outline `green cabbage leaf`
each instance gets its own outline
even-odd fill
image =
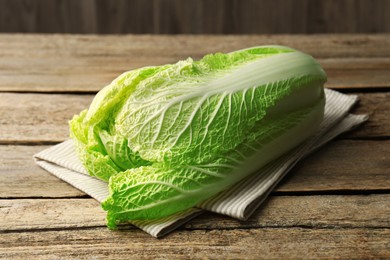
[[[260,46],[225,54],[221,53],[207,55],[199,61],[194,61],[190,58],[173,64],[141,68],[124,73],[97,94],[89,108],[73,118],[70,123],[71,136],[75,141],[76,150],[85,167],[91,175],[108,182],[110,196],[101,204],[107,212],[108,226],[114,228],[121,221],[161,218],[188,209],[226,189],[251,174],[255,174],[263,166],[300,144],[316,132],[323,117],[325,101],[323,86],[327,76],[320,66],[311,56],[283,46]]]

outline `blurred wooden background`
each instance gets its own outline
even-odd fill
[[[129,33],[172,34],[222,34],[289,33],[305,34],[318,33],[375,33],[390,32],[390,0],[193,0],[47,0],[0,0],[0,32],[60,33],[81,33],[114,34]]]

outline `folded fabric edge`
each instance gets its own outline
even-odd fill
[[[50,147],[37,153],[37,154],[33,155],[33,159],[36,161],[38,160],[42,160],[54,163],[58,165],[76,172],[84,174],[92,177],[94,176],[89,175],[77,156],[74,150],[73,139],[69,139]]]
[[[312,154],[326,144],[337,136],[352,130],[359,126],[363,123],[368,120],[368,115],[357,115],[349,114],[345,119],[331,129],[328,134],[323,136],[322,140],[316,145],[304,153],[304,155],[293,162],[288,168],[288,169],[283,171],[284,173],[278,180],[273,183],[266,192],[250,203],[248,205],[243,212],[242,218],[238,218],[241,220],[247,220],[262,203],[267,199],[269,195],[280,182],[288,173],[298,162],[303,160],[307,156]]]
[[[164,218],[155,220],[139,221],[134,221],[128,222],[148,233],[154,237],[159,238],[165,236],[174,230],[178,228],[192,219],[204,213],[206,211],[198,208],[191,208],[189,209]]]
[[[42,168],[58,178],[62,180],[81,191],[87,194],[99,202],[101,202],[108,196],[107,183],[93,177],[77,172],[56,164],[49,161],[43,160],[34,157],[36,163]]]
[[[35,157],[36,164],[58,178],[89,195],[99,202],[103,201],[108,195],[107,187],[107,183],[90,176],[70,170],[66,168],[50,162],[36,158]],[[161,237],[166,235],[175,229],[187,222],[191,219],[203,213],[204,210],[196,208],[192,208],[187,210],[162,219],[146,221],[133,221],[128,222],[155,237]]]
[[[241,220],[246,220],[264,200],[274,188],[293,167],[306,156],[338,135],[360,125],[369,118],[365,115],[347,115],[343,120],[334,126],[328,129],[326,133],[313,140],[307,142],[279,158],[275,161],[267,165],[256,175],[252,175],[225,191],[210,199],[198,205],[200,208],[220,214],[226,215]]]
[[[357,95],[346,95],[329,89],[325,89],[327,99],[327,103],[325,109],[325,117],[316,135],[304,143],[263,168],[262,173],[255,176],[251,175],[232,187],[201,203],[197,206],[206,210],[244,220],[248,217],[244,213],[247,207],[253,200],[257,200],[265,193],[267,193],[267,189],[274,187],[274,182],[284,177],[285,172],[290,170],[297,160],[301,160],[306,150],[310,149],[329,132],[329,130],[340,123],[348,114],[348,112],[358,99]]]

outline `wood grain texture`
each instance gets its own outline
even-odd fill
[[[59,142],[69,138],[69,132],[68,121],[72,119],[73,115],[79,113],[89,106],[93,98],[91,95],[77,95],[23,94],[16,94],[0,93],[0,113],[2,116],[0,119],[0,133],[1,143],[6,143],[11,140],[21,143],[26,142],[36,143],[48,141],[51,142]]]
[[[60,58],[77,56],[84,57],[100,57],[109,56],[122,58],[127,57],[154,58],[159,57],[165,59],[169,58],[173,59],[190,57],[199,58],[208,53],[215,52],[227,52],[250,46],[278,44],[286,45],[310,53],[316,58],[390,58],[390,51],[388,47],[390,40],[390,34],[338,34],[296,35],[177,35],[99,35],[22,34],[0,34],[0,55],[14,57],[42,57],[54,55]]]
[[[133,35],[123,36],[86,36],[54,35],[47,36],[39,35],[0,35],[0,91],[77,92],[96,92],[106,85],[123,72],[139,67],[172,63],[190,56],[197,59],[208,53],[219,52],[227,52],[251,46],[271,44],[287,45],[311,54],[317,58],[328,74],[329,79],[326,86],[332,88],[386,88],[390,86],[390,37],[386,35],[359,35],[355,36],[337,35],[293,36],[202,36],[137,36]]]
[[[217,259],[302,258],[355,258],[359,259],[390,258],[390,159],[389,91],[390,35],[240,36],[139,36],[19,35],[0,35],[0,91],[28,92],[24,93],[0,93],[0,258],[10,259],[101,258],[127,259],[131,256],[136,258],[185,259],[213,258]],[[105,213],[96,201],[38,167],[32,160],[32,155],[68,137],[67,120],[88,106],[95,92],[123,70],[146,65],[173,62],[191,55],[197,58],[208,52],[234,50],[245,46],[272,43],[290,45],[313,54],[329,74],[328,86],[358,93],[361,100],[352,112],[370,114],[370,120],[354,131],[341,136],[307,158],[294,168],[248,221],[240,221],[215,214],[207,213],[189,222],[168,236],[158,240],[129,225],[121,225],[119,231],[109,231],[105,226]],[[319,8],[314,14],[325,31],[330,25],[322,17],[333,16],[336,22],[340,12],[349,15],[362,10],[345,10],[346,2],[340,10],[323,12]],[[120,16],[123,9],[116,9],[115,3],[105,1],[105,8],[119,15],[113,23],[125,23]],[[88,5],[88,1],[60,1],[63,6]],[[304,25],[304,19],[296,17],[298,29]],[[372,11],[370,4],[360,1],[361,7]],[[200,15],[200,9],[194,9],[190,20]],[[141,0],[136,8],[145,8],[148,2]],[[102,11],[90,9],[90,15],[101,15]],[[83,28],[98,30],[91,22]],[[228,24],[218,24],[220,30],[227,30]],[[308,8],[298,0],[296,8]],[[295,15],[280,10],[289,19]],[[33,23],[35,15],[24,18]],[[170,25],[156,22],[162,29]],[[338,6],[337,1],[329,0],[330,5]],[[285,1],[287,8],[293,8],[290,1]],[[215,15],[221,17],[224,11],[220,9]],[[74,24],[80,23],[75,12]],[[343,29],[354,24],[339,25]],[[3,12],[0,1],[0,19]],[[176,6],[180,12],[184,6]],[[109,30],[110,24],[102,24]],[[122,7],[128,5],[123,0]],[[163,5],[163,1],[153,1]],[[29,0],[23,2],[27,7]]]
[[[352,107],[351,113],[360,114],[365,114],[369,115],[369,120],[362,125],[356,129],[352,131],[341,136],[341,137],[354,138],[381,137],[390,137],[390,128],[387,124],[390,112],[390,92],[378,93],[355,93],[359,96],[359,101],[357,105],[353,109]]]
[[[367,89],[386,88],[390,88],[390,58],[332,58],[330,59],[318,59],[319,62],[327,74],[328,80],[324,87],[335,89]]]
[[[0,184],[1,182],[0,195],[1,198],[26,198],[30,197],[45,198],[56,197],[54,198],[69,197],[76,197],[85,196],[85,193],[81,192],[65,182],[60,180],[38,166],[32,159],[32,155],[48,147],[46,146],[16,146],[0,145]]]
[[[187,223],[179,229],[188,230],[240,229],[258,228],[285,227],[326,228],[350,228],[354,227],[367,228],[390,228],[390,194],[383,195],[359,195],[351,196],[343,195],[321,196],[272,196],[246,221],[241,221],[213,213],[206,212],[201,216]],[[62,229],[106,227],[105,217],[106,213],[94,199],[22,199],[6,200],[2,199],[0,203],[0,231],[14,232],[19,231],[34,231],[50,229]],[[120,229],[135,229],[130,225],[122,225]]]
[[[145,259],[154,256],[161,259],[197,259],[201,258],[228,259],[247,258],[251,259],[288,258],[300,258],[304,256],[308,258],[357,258],[361,259],[372,258],[390,258],[389,243],[390,230],[381,228],[375,229],[358,228],[348,229],[317,229],[295,228],[274,228],[219,230],[206,230],[178,231],[162,239],[155,239],[139,230],[133,230],[112,232],[104,228],[95,228],[93,229],[60,230],[41,232],[3,233],[0,237],[0,254],[6,258],[39,258],[43,259],[64,258],[101,258],[128,259],[130,255],[140,259]]]
[[[342,190],[347,191],[358,190],[367,191],[371,189],[375,186],[381,189],[387,190],[390,183],[390,160],[389,156],[390,152],[390,141],[349,141],[333,141],[305,159],[294,168],[280,184],[275,191],[285,192],[304,191],[323,191]],[[380,180],[385,181],[379,185]]]
[[[302,34],[313,33],[367,33],[390,32],[390,24],[387,18],[390,16],[389,2],[385,0],[283,0],[215,0],[211,1],[203,0],[194,1],[166,0],[70,0],[65,1],[57,0],[0,0],[0,32],[33,32],[56,33],[136,33],[183,34],[211,33],[215,34],[262,33],[298,33]]]
[[[88,107],[94,96],[92,95],[54,94],[32,94],[0,93],[0,126],[0,143],[5,144],[14,144],[33,143],[37,144],[47,142],[60,142],[68,138],[69,134],[68,126],[68,122],[72,117]],[[369,121],[347,136],[351,138],[385,137],[390,135],[390,121],[388,120],[390,109],[390,93],[368,93],[360,95],[361,103],[352,111],[357,114],[366,113],[370,115]]]
[[[277,192],[287,193],[317,192],[360,191],[367,192],[372,191],[376,192],[380,190],[386,191],[390,190],[390,161],[388,157],[390,153],[390,141],[368,141],[346,140],[338,140],[330,143],[315,153],[308,157],[293,169],[275,190]],[[19,198],[42,197],[56,198],[85,196],[85,194],[56,178],[37,166],[32,159],[32,155],[42,150],[48,146],[23,146],[0,146],[0,180],[2,187],[0,191],[0,198]]]

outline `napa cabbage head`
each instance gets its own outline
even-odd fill
[[[234,184],[298,145],[316,132],[323,117],[325,100],[323,86],[326,80],[326,75],[321,67],[311,56],[283,46],[260,46],[224,54],[220,53],[207,55],[197,62],[190,58],[168,65],[141,68],[124,73],[97,94],[89,108],[74,117],[70,123],[70,131],[79,157],[90,174],[108,182],[110,195],[102,204],[104,209],[108,211],[107,218],[109,227],[115,227],[119,221],[146,219],[157,219],[192,207]]]

